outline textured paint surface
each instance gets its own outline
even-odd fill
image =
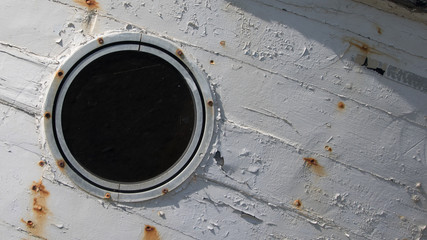
[[[19,0],[0,2],[0,163],[0,178],[4,188],[0,198],[0,230],[2,239],[354,239],[427,239],[427,94],[410,81],[425,81],[427,74],[427,26],[354,1],[338,0],[317,1],[313,0],[204,0],[114,1],[110,0],[86,1],[60,0]],[[159,198],[139,203],[120,204],[108,199],[98,199],[77,188],[61,170],[60,165],[51,155],[45,139],[42,121],[45,114],[42,108],[47,89],[60,63],[81,45],[105,33],[127,31],[141,32],[172,40],[197,64],[210,84],[215,97],[214,104],[218,109],[215,143],[195,174],[180,187]],[[391,69],[382,76],[375,69]]]

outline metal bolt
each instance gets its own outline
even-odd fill
[[[60,168],[64,168],[65,166],[65,161],[63,160],[58,160],[57,163]]]
[[[57,73],[58,78],[59,77],[62,77],[64,74],[65,73],[61,70],[60,69]]]
[[[154,229],[154,227],[147,225],[145,227],[145,231],[153,231]]]
[[[44,115],[45,118],[50,119],[51,115],[49,112],[46,112]]]
[[[177,55],[181,57],[184,55],[183,51],[181,49],[177,49],[176,52]]]
[[[213,101],[211,100],[209,100],[207,104],[211,107],[213,106]]]
[[[104,42],[103,38],[98,38],[98,43],[100,44],[104,44]]]
[[[111,198],[111,194],[110,193],[106,193],[104,197],[107,199],[110,199]]]

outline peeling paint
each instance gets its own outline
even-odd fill
[[[389,14],[355,1],[216,1],[98,1],[95,7],[85,1],[52,0],[18,6],[15,1],[5,3],[1,10],[0,20],[6,23],[0,34],[0,134],[0,153],[6,160],[0,174],[6,188],[0,200],[6,211],[0,222],[0,231],[4,239],[66,239],[72,237],[78,239],[161,239],[177,239],[422,239],[426,236],[425,218],[426,126],[426,57],[425,16],[400,8]],[[52,158],[43,135],[43,119],[49,119],[42,110],[45,93],[53,75],[58,83],[67,73],[55,69],[80,46],[106,33],[130,31],[158,36],[174,43],[177,57],[188,60],[202,70],[215,95],[215,99],[206,99],[205,103],[217,112],[216,138],[208,155],[192,178],[171,193],[149,201],[118,204],[112,199],[95,199],[74,185],[62,170],[67,162]],[[41,176],[49,183],[49,195],[41,181],[34,183],[36,191],[26,185]],[[115,226],[114,231],[98,229],[100,218],[103,226]],[[402,14],[418,20],[413,21],[397,16]],[[149,232],[140,224],[149,224]],[[25,18],[15,16],[18,10]],[[366,2],[381,2],[374,0],[362,0]]]

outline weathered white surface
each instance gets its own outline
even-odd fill
[[[1,161],[0,176],[2,182],[0,230],[2,239],[143,239],[145,223],[155,227],[163,239],[426,239],[427,207],[427,93],[398,83],[354,62],[358,55],[379,61],[425,78],[427,74],[427,25],[395,16],[356,2],[345,0],[316,1],[312,0],[218,1],[203,0],[149,1],[99,1],[99,12],[91,12],[76,2],[65,0],[1,1],[0,14],[0,157]],[[58,169],[49,153],[41,126],[42,104],[50,81],[59,63],[77,47],[96,36],[108,31],[141,31],[173,40],[198,63],[211,85],[216,97],[215,103],[219,111],[215,145],[194,176],[179,188],[163,197],[145,202],[123,205],[97,199],[78,189]],[[43,196],[47,213],[39,216],[33,209],[32,183],[41,180],[50,195]],[[306,157],[316,158],[322,168],[308,168],[302,160]],[[213,158],[216,151],[220,151],[225,163],[221,168]],[[34,221],[34,227],[29,229],[21,219]],[[292,204],[298,198],[303,205],[298,208]],[[344,110],[337,107],[338,101],[345,104]],[[38,165],[40,160],[48,162],[43,168]],[[331,146],[331,152],[324,149]]]

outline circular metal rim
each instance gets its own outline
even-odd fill
[[[62,81],[80,62],[84,58],[97,51],[103,51],[98,48],[104,48],[111,47],[118,44],[138,44],[139,48],[138,50],[149,51],[150,48],[162,51],[167,55],[175,60],[177,64],[184,68],[188,74],[193,76],[192,80],[197,85],[200,98],[199,110],[202,109],[203,117],[205,121],[203,127],[200,131],[200,140],[191,160],[190,158],[181,171],[170,179],[150,187],[146,184],[136,183],[137,184],[117,183],[114,188],[108,189],[92,184],[84,179],[67,164],[63,165],[60,169],[73,180],[74,183],[84,190],[97,197],[104,198],[106,194],[113,200],[123,202],[132,202],[145,200],[161,196],[177,187],[189,177],[196,169],[207,153],[212,141],[214,126],[214,111],[212,96],[208,82],[203,78],[197,67],[190,63],[188,56],[183,54],[183,51],[167,40],[139,33],[120,33],[111,35],[103,36],[101,42],[99,39],[91,41],[79,49],[74,53],[61,65],[50,86],[45,103],[44,109],[46,113],[50,113],[54,112],[54,101]],[[46,117],[44,123],[46,136],[48,141],[51,152],[56,161],[64,161],[63,157],[60,150],[56,144],[54,124],[52,118]],[[145,187],[142,191],[136,191],[137,185]],[[200,125],[196,123],[196,127]]]
[[[55,135],[58,142],[57,143],[68,161],[83,177],[98,185],[113,189],[120,189],[120,191],[141,191],[158,185],[166,181],[172,177],[183,168],[190,159],[198,144],[201,134],[202,127],[204,122],[202,114],[203,112],[199,91],[194,81],[186,69],[174,59],[160,50],[134,44],[120,44],[101,49],[93,53],[82,61],[71,71],[58,91],[53,116]],[[143,181],[135,183],[123,183],[105,180],[91,173],[82,166],[74,157],[68,147],[64,138],[62,128],[62,108],[66,93],[77,75],[81,71],[90,63],[107,54],[127,50],[149,53],[157,56],[168,62],[179,71],[184,78],[191,91],[192,96],[195,107],[196,124],[189,145],[182,156],[178,159],[176,163],[164,172],[153,178]]]

